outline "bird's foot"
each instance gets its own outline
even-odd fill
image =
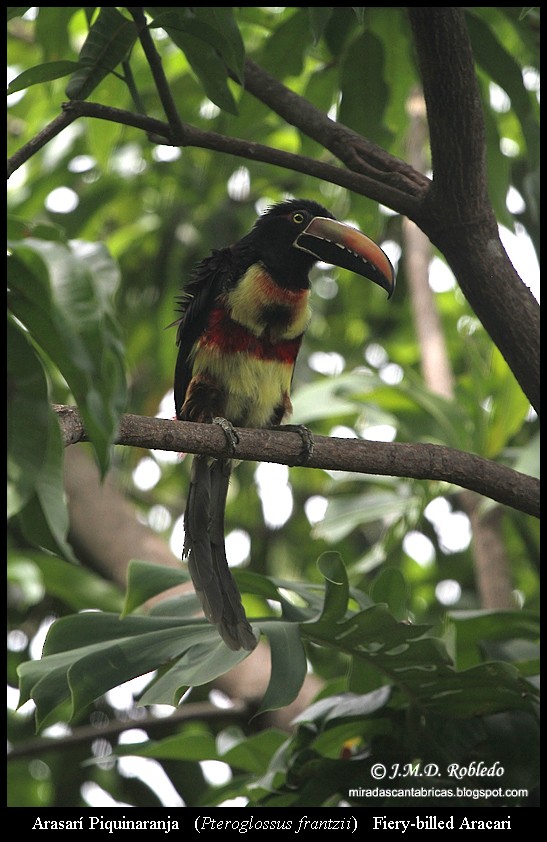
[[[273,427],[271,429],[282,431],[295,432],[300,436],[302,443],[301,450],[295,463],[290,467],[299,466],[306,466],[309,462],[313,454],[314,448],[314,441],[312,432],[306,426],[297,424],[286,424]]]
[[[231,422],[222,417],[213,417],[212,423],[220,426],[225,436],[229,451],[228,455],[230,458],[234,456],[237,445],[239,442],[239,438]]]

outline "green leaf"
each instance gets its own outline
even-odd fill
[[[224,54],[227,50],[231,61],[235,62],[242,71],[238,47],[234,47],[233,32],[230,40],[226,41],[224,33],[216,27],[205,25],[203,20],[197,21],[185,8],[167,7],[155,7],[154,16],[157,21],[160,15],[166,15],[165,20],[177,22],[174,26],[161,22],[162,26],[176,46],[181,49],[209,99],[220,108],[236,116],[238,112],[237,106],[228,84],[228,76],[225,61],[216,49],[222,41]],[[216,42],[215,47],[203,40],[205,33]],[[189,28],[199,32],[199,37],[190,33]],[[215,12],[223,12],[219,7]]]
[[[532,169],[539,161],[540,147],[539,128],[533,116],[530,94],[525,87],[521,68],[515,58],[500,42],[490,27],[479,17],[473,14],[466,14],[466,21],[474,53],[479,64],[486,72],[508,95],[511,101],[511,108],[519,119],[527,145],[527,155]]]
[[[47,554],[33,551],[24,551],[16,550],[8,553],[8,567],[15,571],[20,564],[35,566],[48,594],[52,595],[63,601],[74,610],[97,609],[108,611],[120,610],[122,600],[122,595],[118,587],[106,581],[98,575],[88,570]]]
[[[39,547],[60,555],[69,561],[76,563],[76,559],[67,538],[69,523],[68,511],[66,507],[64,491],[63,468],[64,449],[58,422],[54,414],[50,412],[49,416],[47,440],[45,445],[42,469],[35,479],[34,493],[18,515],[18,525],[29,542],[34,546]]]
[[[300,690],[307,671],[306,657],[297,624],[280,621],[261,621],[259,627],[269,640],[271,655],[271,674],[269,684],[257,714],[287,706],[293,702]]]
[[[349,587],[345,568],[338,553],[330,552],[322,555],[318,561],[318,568],[326,580],[325,597],[323,609],[319,621],[324,622],[335,622],[343,618],[346,613],[349,595]]]
[[[181,569],[166,567],[139,560],[133,560],[129,561],[127,579],[127,587],[122,616],[126,616],[151,598],[171,588],[181,584],[189,580],[188,575]]]
[[[412,507],[418,500],[400,493],[405,489],[399,486],[396,491],[378,491],[372,490],[356,495],[340,495],[331,498],[328,504],[324,519],[313,528],[314,536],[326,540],[330,543],[335,543],[341,540],[354,530],[365,524],[400,517]]]
[[[127,756],[147,757],[160,759],[190,761],[217,760],[223,759],[218,755],[214,738],[208,733],[182,733],[157,741],[149,741],[139,744],[117,746],[113,752],[116,757]]]
[[[386,603],[394,617],[400,621],[406,621],[408,618],[408,595],[409,597],[408,587],[403,575],[398,568],[391,567],[383,569],[374,581],[371,590],[371,596],[376,603]]]
[[[7,331],[7,372],[8,376],[7,431],[8,454],[7,461],[7,490],[8,518],[20,511],[31,499],[44,464],[52,412],[49,405],[47,382],[42,364],[25,331],[8,314]]]
[[[485,641],[504,641],[516,639],[539,641],[540,635],[539,617],[536,612],[528,610],[511,611],[493,610],[462,610],[449,612],[447,616],[452,624],[455,631],[456,653],[456,661],[459,668],[469,667],[482,660],[480,646]]]
[[[339,118],[341,122],[383,147],[389,147],[392,139],[392,133],[384,124],[385,105],[389,99],[389,90],[384,79],[384,48],[382,43],[371,31],[365,30],[352,43],[343,57],[340,76],[340,85],[342,94]]]
[[[314,44],[318,43],[331,16],[333,8],[324,6],[326,7],[307,7]]]
[[[376,712],[387,704],[391,696],[391,688],[383,687],[375,691],[364,695],[348,693],[333,695],[314,703],[295,718],[294,722],[299,724],[304,723],[313,723],[318,731],[330,726],[337,725],[341,719],[359,720]]]
[[[66,76],[75,71],[78,66],[78,62],[68,61],[55,61],[34,66],[23,72],[13,79],[10,83],[7,90],[8,95],[24,89],[36,84],[49,81]]]
[[[69,246],[56,242],[30,238],[11,242],[9,303],[13,312],[57,367],[68,383],[81,411],[86,429],[103,470],[108,466],[111,445],[116,435],[119,416],[125,407],[126,391],[124,368],[124,355],[119,329],[112,315],[112,299],[119,277],[118,269],[102,245],[73,242]]]
[[[296,12],[276,26],[265,42],[262,54],[255,60],[271,74],[281,79],[291,76],[299,77],[303,71],[307,48],[312,40],[310,23],[306,8],[298,8]]]
[[[163,673],[150,686],[140,699],[141,704],[177,704],[186,687],[207,683],[230,669],[250,654],[245,649],[233,653],[220,638],[216,629],[204,621],[181,621],[172,617],[129,617],[121,619],[115,614],[88,612],[62,618],[51,626],[45,642],[41,661],[24,663],[19,671],[22,700],[33,697],[37,708],[37,723],[40,728],[52,719],[58,706],[70,697],[73,717],[79,715],[86,706],[109,690],[131,679],[161,668]]]
[[[494,348],[492,352],[490,371],[490,379],[496,399],[492,404],[491,410],[483,416],[484,420],[484,427],[480,451],[486,458],[495,458],[516,433],[520,430],[529,411],[530,405],[521,388],[498,349]]]
[[[179,632],[179,636],[184,642],[184,652],[170,668],[149,687],[140,700],[140,704],[177,704],[187,687],[201,686],[214,680],[248,657],[250,653],[246,650],[231,651],[220,638],[216,629],[210,625],[203,624],[191,632]]]
[[[92,24],[79,56],[79,68],[72,76],[66,88],[66,94],[69,99],[85,100],[105,77],[117,66],[126,59],[137,38],[137,32],[134,22],[126,18],[114,7],[101,7],[97,20]]]
[[[513,665],[499,662],[481,664],[463,672],[454,671],[444,675],[442,681],[431,682],[428,688],[430,694],[427,700],[427,707],[432,710],[445,716],[464,717],[490,714],[509,709],[529,711],[533,710],[533,700],[536,694],[531,685],[522,680],[518,671]]]
[[[243,82],[245,51],[244,44],[242,39],[233,14],[233,10],[229,7],[193,7],[190,13],[189,8],[173,7],[147,7],[147,12],[153,17],[150,28],[159,27],[175,32],[186,33],[202,41],[207,45],[215,49],[228,67],[234,72],[238,81]]]
[[[286,741],[287,737],[286,733],[272,729],[267,729],[258,734],[253,734],[239,742],[217,758],[228,763],[234,768],[262,775],[274,755]]]

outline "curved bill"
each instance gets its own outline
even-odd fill
[[[379,246],[358,230],[336,220],[323,217],[315,217],[293,243],[294,247],[307,252],[324,262],[344,268],[371,280],[387,291],[389,299],[393,293],[395,286],[395,273],[387,256]]]

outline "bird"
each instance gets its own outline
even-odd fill
[[[213,251],[196,265],[177,300],[176,341],[178,348],[174,378],[174,395],[177,420],[220,424],[233,447],[237,440],[234,428],[274,428],[289,420],[292,409],[290,394],[295,364],[310,318],[310,271],[317,262],[330,263],[371,280],[392,295],[395,285],[395,273],[387,256],[377,244],[355,228],[336,219],[331,212],[314,200],[290,198],[272,205],[259,215],[250,231],[237,242]],[[258,645],[226,558],[224,532],[225,504],[234,459],[194,455],[184,517],[184,541],[182,559],[187,562],[194,588],[207,618],[230,649],[251,651]]]

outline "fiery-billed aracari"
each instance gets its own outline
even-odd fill
[[[180,298],[177,340],[179,346],[174,385],[177,419],[209,423],[222,419],[234,426],[263,428],[278,425],[291,415],[290,389],[295,363],[310,317],[310,282],[308,274],[318,260],[341,267],[370,279],[391,294],[394,288],[394,272],[383,250],[359,231],[335,220],[331,213],[314,201],[299,199],[282,202],[270,208],[258,218],[249,234],[231,246],[215,251],[197,265]],[[226,559],[224,540],[224,512],[232,461],[197,455],[194,459],[184,522],[185,538],[183,554],[205,614],[231,649],[253,649],[257,641],[249,624]]]

